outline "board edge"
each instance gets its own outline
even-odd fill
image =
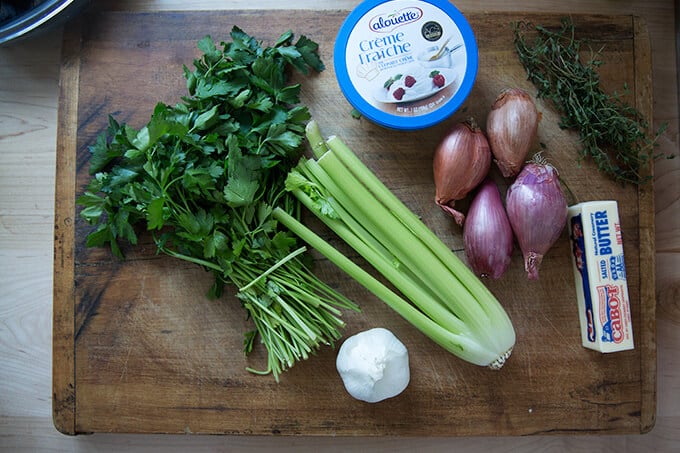
[[[648,433],[653,429],[656,419],[656,309],[655,248],[655,211],[653,178],[654,174],[653,162],[643,168],[643,175],[651,178],[651,182],[638,187],[640,250],[639,262],[640,274],[640,357],[641,398],[640,419],[640,434]],[[633,16],[635,77],[636,108],[653,129],[653,106],[651,44],[646,22],[641,16]]]
[[[75,336],[75,290],[74,286],[75,266],[75,200],[73,196],[75,189],[78,117],[78,103],[81,39],[81,22],[77,19],[64,28],[60,71],[57,128],[55,183],[55,201],[53,260],[53,302],[52,417],[55,428],[64,435],[76,435]]]

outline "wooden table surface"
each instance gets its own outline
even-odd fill
[[[275,446],[285,451],[310,451],[320,448],[342,451],[352,448],[369,447],[378,451],[411,450],[415,447],[429,451],[563,451],[567,450],[600,451],[676,451],[680,442],[680,262],[680,158],[657,163],[655,171],[657,337],[658,351],[656,427],[647,435],[585,437],[579,436],[405,439],[383,438],[312,438],[165,436],[137,436],[121,434],[100,434],[73,438],[61,435],[52,426],[51,390],[52,348],[52,275],[55,163],[58,84],[62,31],[54,30],[37,38],[0,49],[0,361],[0,449],[15,451],[116,451],[121,450],[206,451],[223,450],[254,451]],[[660,141],[661,151],[678,153],[678,100],[675,37],[675,14],[673,1],[649,1],[579,0],[569,2],[568,7],[561,1],[520,1],[509,4],[501,0],[479,2],[462,0],[455,3],[463,12],[520,11],[565,12],[565,8],[582,13],[639,15],[647,21],[652,49],[655,126],[667,121],[669,128]],[[229,1],[229,8],[242,9],[309,8],[350,10],[359,2],[326,0],[252,1]],[[189,2],[169,1],[141,1],[97,2],[97,7],[143,10],[224,8],[223,2],[205,0]]]

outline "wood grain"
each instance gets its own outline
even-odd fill
[[[76,157],[73,153],[57,152],[56,172],[60,177],[61,183],[56,185],[55,194],[54,245],[54,274],[59,280],[54,282],[54,300],[64,300],[64,304],[55,305],[53,309],[53,386],[53,411],[54,425],[60,431],[66,434],[75,432],[75,383],[74,315],[75,289],[72,283],[74,279],[75,241],[73,224],[76,220],[76,211],[72,200],[75,189]],[[80,69],[80,51],[79,40],[75,34],[68,34],[64,43],[66,51],[63,55],[60,89],[59,117],[57,133],[57,150],[74,149],[77,145],[78,86]]]
[[[334,372],[334,353],[329,349],[288,371],[280,384],[245,372],[245,366],[262,360],[261,353],[247,360],[239,353],[241,337],[247,326],[231,300],[214,302],[200,296],[211,282],[203,271],[155,255],[152,245],[129,251],[127,262],[118,262],[105,251],[83,247],[88,228],[80,219],[72,224],[73,245],[60,239],[54,247],[73,246],[73,262],[55,266],[55,287],[70,285],[74,297],[58,298],[56,289],[54,304],[71,306],[74,361],[54,369],[61,384],[74,375],[75,399],[65,410],[63,432],[198,432],[235,434],[437,436],[647,432],[654,424],[655,400],[654,274],[653,261],[653,192],[624,189],[597,175],[593,167],[575,165],[576,141],[574,135],[557,129],[555,112],[539,102],[544,116],[539,139],[578,199],[618,199],[623,226],[637,349],[613,355],[594,354],[580,346],[574,298],[566,233],[543,263],[541,282],[529,286],[517,253],[514,266],[503,281],[489,283],[515,322],[519,342],[511,362],[498,374],[463,363],[436,347],[322,259],[318,261],[318,273],[351,297],[361,300],[365,311],[360,315],[347,314],[348,334],[375,325],[388,325],[410,347],[414,379],[402,397],[370,407],[350,400]],[[290,26],[320,42],[323,60],[330,63],[333,39],[346,12],[324,12],[324,21],[317,21],[319,12],[276,12],[263,29],[260,11],[223,13],[172,12],[160,14],[106,13],[86,17],[82,30],[70,30],[67,43],[76,44],[79,63],[76,97],[64,92],[65,101],[77,103],[77,142],[60,142],[58,155],[66,155],[57,177],[59,208],[66,211],[55,219],[72,216],[73,200],[87,182],[87,147],[105,127],[108,111],[136,127],[144,123],[157,100],[168,102],[184,93],[179,68],[196,55],[195,42],[207,33],[220,37],[232,22],[267,42]],[[304,82],[303,98],[320,124],[334,127],[326,133],[339,134],[452,249],[461,252],[460,234],[433,204],[422,202],[432,198],[431,153],[444,132],[446,124],[418,133],[389,133],[371,123],[353,120],[330,70]],[[630,16],[576,16],[579,33],[606,45],[603,81],[610,87],[635,84],[632,100],[651,116],[650,63],[646,28]],[[528,86],[511,46],[510,22],[528,17],[536,23],[558,24],[559,15],[469,14],[470,22],[480,38],[480,75],[463,115],[484,118],[496,94],[507,85]],[[58,333],[68,340],[68,332],[54,318]],[[129,84],[132,79],[150,83]]]
[[[656,303],[641,305],[640,322],[649,339],[640,343],[642,356],[647,358],[641,362],[641,399],[642,403],[641,426],[641,432],[648,433],[655,425],[656,413]],[[640,254],[640,269],[645,271],[641,273],[640,286],[640,294],[641,300],[655,300],[656,282],[654,247],[654,234],[655,230],[654,213],[654,196],[653,185],[645,185],[638,188],[639,223],[641,248],[648,247],[651,253]],[[635,17],[633,26],[635,37],[634,52],[636,63],[635,81],[636,107],[649,123],[653,117],[652,98],[653,100],[651,75],[652,71],[651,58],[651,49],[645,20]],[[653,177],[653,165],[648,165],[643,170],[642,174]]]

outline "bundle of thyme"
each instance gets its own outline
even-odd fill
[[[656,142],[666,128],[666,123],[650,135],[649,126],[642,114],[633,107],[625,103],[618,91],[611,95],[601,90],[598,69],[603,63],[600,56],[602,50],[592,51],[590,61],[581,61],[580,52],[583,41],[575,38],[573,21],[566,17],[561,20],[561,30],[553,31],[541,26],[523,22],[513,24],[515,48],[530,80],[537,88],[537,96],[551,101],[562,116],[559,124],[560,128],[578,130],[583,148],[579,154],[579,160],[591,157],[600,170],[617,181],[624,183],[643,184],[652,179],[650,174],[641,174],[642,167],[665,155],[655,152]],[[525,34],[533,29],[538,33],[532,43],[528,43]],[[625,84],[623,94],[628,94],[628,88]]]

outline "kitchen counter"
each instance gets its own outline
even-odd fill
[[[52,426],[51,388],[52,352],[52,275],[55,167],[58,91],[62,32],[56,30],[0,50],[0,238],[0,358],[4,361],[0,371],[0,448],[33,451],[48,448],[58,451],[113,451],[122,449],[149,450],[195,450],[234,449],[252,451],[274,446],[289,451],[309,451],[320,448],[345,451],[349,448],[369,446],[379,451],[419,448],[434,451],[456,449],[460,451],[530,451],[579,449],[633,451],[668,451],[680,441],[680,296],[680,159],[658,161],[655,168],[657,343],[657,414],[655,428],[646,435],[612,436],[543,436],[512,438],[434,438],[430,439],[360,438],[222,437],[103,434],[73,438],[61,435]],[[661,152],[678,153],[678,111],[674,5],[668,1],[575,1],[569,3],[569,9],[581,13],[638,15],[646,20],[652,47],[654,124],[667,122],[669,127],[658,143]],[[501,1],[473,2],[460,1],[455,3],[463,12],[510,11],[564,12],[563,2],[517,1],[511,6]],[[229,4],[234,9],[265,9],[286,8],[351,9],[358,2],[346,1],[287,2],[238,0]],[[147,10],[188,9],[186,2],[166,1],[116,2],[97,2],[97,8]],[[191,2],[191,9],[224,8],[218,1]]]

